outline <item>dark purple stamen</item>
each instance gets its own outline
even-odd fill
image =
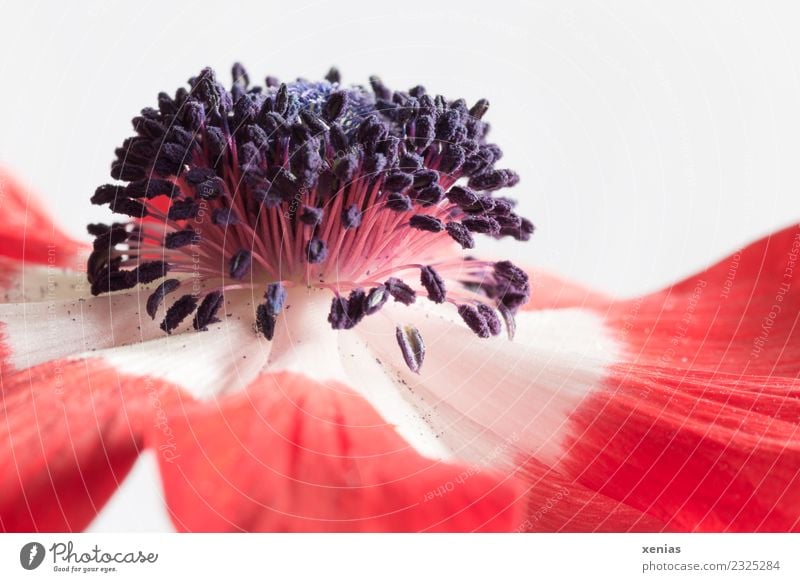
[[[402,303],[406,305],[410,305],[414,303],[416,299],[416,294],[414,290],[400,279],[392,277],[385,281],[384,285],[389,293],[395,301]]]
[[[182,296],[171,305],[167,311],[165,317],[160,325],[161,329],[169,334],[182,323],[181,322],[194,312],[198,302],[197,298],[190,294],[187,294]]]
[[[407,173],[400,171],[389,172],[384,181],[384,188],[389,192],[401,192],[407,189],[413,184],[414,180],[413,176]]]
[[[354,229],[361,225],[362,214],[359,208],[355,205],[351,205],[345,209],[342,214],[342,220],[343,224],[346,229]]]
[[[480,215],[494,212],[496,204],[494,199],[490,196],[483,195],[478,197],[474,204],[467,206],[463,206],[462,208],[467,214],[474,215]]]
[[[240,219],[234,210],[230,208],[216,208],[212,214],[212,222],[219,226],[234,226],[240,223]]]
[[[438,184],[433,184],[416,191],[415,200],[422,206],[427,208],[436,205],[443,200],[445,196],[443,188]]]
[[[185,177],[188,183],[196,186],[197,185],[216,177],[216,173],[212,168],[202,167],[195,167],[186,172]]]
[[[439,219],[435,217],[427,215],[415,215],[410,218],[409,223],[412,228],[429,232],[441,232],[445,227],[444,223]]]
[[[404,212],[409,210],[413,207],[413,203],[410,197],[406,195],[398,193],[390,193],[386,200],[386,206],[390,209],[397,212]]]
[[[170,207],[168,213],[168,219],[177,221],[197,218],[200,209],[200,206],[192,200],[175,200]]]
[[[276,208],[283,203],[283,199],[277,189],[272,188],[272,186],[264,184],[256,187],[253,193],[253,198],[257,204],[261,205],[268,209]]]
[[[257,306],[256,315],[256,329],[261,332],[267,340],[272,340],[274,336],[276,320],[276,315],[270,312],[266,304],[261,304]]]
[[[110,230],[111,226],[101,223],[90,223],[87,227],[87,231],[90,235],[95,237],[99,237],[103,235]]]
[[[307,255],[309,263],[315,264],[323,262],[327,257],[327,248],[324,242],[317,238],[312,238],[307,245]]]
[[[93,277],[91,291],[92,295],[98,295],[102,293],[112,292],[134,288],[138,284],[133,273],[129,271],[119,271],[112,268],[110,265],[99,270]]]
[[[163,261],[152,261],[141,263],[132,273],[132,277],[135,282],[142,284],[147,284],[157,280],[166,276],[166,275],[169,270],[169,264]]]
[[[463,224],[456,222],[449,222],[446,226],[447,233],[464,249],[472,249],[475,245],[473,236],[467,228]]]
[[[224,194],[225,190],[225,184],[219,177],[215,177],[200,183],[196,187],[196,195],[200,198],[206,200],[212,200],[217,198]]]
[[[351,291],[349,295],[346,299],[340,296],[334,297],[331,304],[331,308],[328,317],[328,322],[331,323],[332,328],[337,330],[353,328],[362,320],[364,316],[377,310],[370,311],[367,295],[363,289],[358,288]]]
[[[365,305],[365,315],[372,315],[381,309],[388,299],[389,293],[384,285],[379,285],[379,286],[372,288],[367,295]]]
[[[515,172],[508,170],[491,170],[470,178],[468,186],[476,190],[493,191],[508,186],[514,186],[519,180],[518,176]]]
[[[478,311],[485,321],[492,336],[495,336],[500,334],[502,330],[502,325],[496,311],[489,306],[483,303],[478,303],[477,306]]]
[[[165,236],[164,245],[165,249],[177,249],[186,246],[200,243],[200,235],[192,229],[186,229],[169,233]]]
[[[496,220],[491,217],[485,216],[476,216],[474,217],[466,218],[462,220],[462,224],[471,232],[476,233],[496,235],[500,232],[500,225]]]
[[[345,183],[350,182],[356,173],[361,160],[359,155],[356,153],[351,153],[337,159],[334,163],[333,168],[333,173],[341,181]]]
[[[435,303],[443,303],[446,298],[446,294],[445,283],[441,276],[430,266],[421,267],[420,281],[428,293],[429,299]]]
[[[347,308],[348,324],[346,329],[350,329],[359,323],[366,314],[367,305],[366,302],[366,292],[361,288],[352,290],[348,297],[347,304]]]
[[[229,267],[229,273],[232,278],[239,280],[243,279],[248,272],[249,272],[252,260],[252,253],[246,249],[241,249],[236,252],[230,260]]]
[[[335,121],[343,111],[347,103],[348,95],[345,91],[333,91],[328,98],[323,108],[322,112],[325,119],[329,122]]]
[[[396,327],[396,339],[400,348],[405,361],[410,370],[415,373],[418,373],[424,361],[425,351],[425,344],[417,328],[412,325],[407,325],[401,328],[400,326]]]
[[[124,225],[120,224],[114,224],[110,226],[102,225],[106,226],[105,230],[96,235],[93,245],[94,250],[107,250],[128,240],[129,234]]]
[[[193,326],[195,330],[202,331],[206,331],[209,325],[221,321],[215,316],[224,303],[223,293],[220,291],[213,291],[206,295],[198,308],[193,321]]]
[[[109,204],[119,197],[124,197],[122,186],[107,184],[98,187],[90,200],[92,204],[98,205]]]
[[[160,284],[147,299],[146,308],[147,314],[154,320],[158,309],[158,308],[164,300],[166,296],[176,290],[180,286],[180,281],[176,279],[168,279]]]
[[[442,152],[438,170],[447,174],[454,174],[460,170],[466,160],[466,152],[464,148],[456,144],[444,144],[442,148]]]
[[[484,288],[489,296],[497,300],[513,314],[530,299],[530,286],[527,273],[509,261],[501,261],[494,264],[493,274],[494,284],[485,284]]]
[[[170,181],[158,179],[144,179],[129,183],[125,189],[125,196],[132,198],[153,198],[162,195],[171,196],[174,191],[177,191],[177,187]]]
[[[341,76],[339,71],[336,67],[331,67],[328,73],[326,74],[325,78],[328,82],[332,84],[336,84],[340,83]]]
[[[118,197],[111,201],[109,205],[112,212],[129,216],[135,218],[142,218],[148,215],[146,208],[142,203],[136,200],[122,197]]]
[[[424,169],[416,171],[413,175],[413,187],[418,190],[420,190],[433,184],[438,184],[439,178],[440,178],[439,174],[436,170]]]
[[[477,202],[479,197],[475,192],[468,188],[460,186],[454,186],[448,191],[447,196],[448,200],[461,208],[468,208],[474,206]]]
[[[333,329],[338,330],[346,329],[348,321],[348,302],[346,298],[339,296],[337,296],[332,299],[331,306],[327,320],[331,325]]]
[[[266,300],[266,305],[269,311],[274,315],[280,314],[285,304],[287,297],[287,293],[284,287],[279,283],[270,283],[267,287],[264,297]]]
[[[307,225],[311,226],[315,226],[322,222],[324,216],[324,212],[322,208],[318,208],[309,206],[304,206],[303,211],[300,215],[300,221]]]
[[[482,338],[488,338],[491,334],[489,326],[486,320],[476,307],[467,304],[458,306],[458,312],[462,319],[475,334]]]

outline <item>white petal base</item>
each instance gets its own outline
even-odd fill
[[[167,336],[160,332],[156,339],[121,347],[84,354],[80,357],[100,357],[123,373],[162,379],[177,385],[197,399],[208,399],[220,394],[233,392],[244,389],[256,376],[263,367],[272,345],[254,331],[254,314],[245,304],[228,315],[222,312],[220,323],[210,325],[208,331],[198,332],[191,330]],[[149,320],[148,325],[158,325]]]
[[[435,459],[450,459],[452,455],[413,404],[395,384],[391,372],[378,362],[369,349],[353,330],[336,331],[332,329],[327,319],[332,297],[328,292],[301,289],[290,292],[286,311],[279,319],[267,369],[271,372],[289,371],[304,375],[320,382],[339,382],[351,388],[365,398],[390,425],[420,454]]]
[[[379,315],[364,320],[357,329],[360,336],[390,370],[386,369],[406,396],[414,401],[418,409],[456,456],[485,464],[495,464],[520,452],[553,466],[561,459],[569,429],[568,417],[589,392],[603,382],[608,366],[620,360],[621,348],[608,334],[600,317],[582,309],[569,309],[522,312],[517,315],[517,334],[512,342],[503,335],[488,339],[479,338],[466,328],[451,305],[433,305],[423,300],[410,307],[388,304]],[[412,323],[419,329],[427,345],[425,361],[418,376],[406,368],[394,338],[394,323]]]

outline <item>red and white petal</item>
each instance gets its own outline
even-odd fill
[[[108,347],[131,344],[162,335],[156,322],[152,322],[140,307],[146,299],[146,295],[139,297],[136,291],[96,297],[76,296],[63,299],[0,304],[0,350],[4,356],[3,368],[7,370],[19,370],[48,361]]]
[[[123,479],[142,448],[143,426],[151,427],[160,422],[162,413],[179,394],[167,384],[153,379],[144,384],[141,379],[121,374],[100,360],[69,361],[57,360],[2,377],[0,408],[0,529],[4,531],[78,531],[86,527]]]
[[[513,467],[528,455],[563,478],[651,516],[671,530],[793,530],[800,527],[800,390],[796,376],[800,368],[799,328],[800,287],[792,284],[800,251],[800,229],[791,228],[755,244],[705,272],[663,292],[635,300],[614,302],[603,297],[574,294],[562,301],[551,295],[533,310],[519,314],[516,341],[475,339],[446,308],[416,306],[404,313],[393,305],[384,310],[395,323],[415,323],[429,346],[420,376],[407,371],[396,354],[391,327],[371,317],[357,328],[362,338],[407,386],[406,393],[457,457],[492,458]]]
[[[161,459],[161,469],[170,510],[179,529],[191,531],[504,531],[518,527],[524,501],[520,484],[508,475],[430,459],[417,454],[375,411],[365,399],[343,384],[316,381],[290,371],[261,375],[247,391],[220,399],[217,406],[199,405],[172,412],[168,421],[175,436],[175,459]],[[156,431],[152,446],[163,446],[163,434]]]
[[[521,462],[518,475],[526,481],[528,489],[528,499],[526,517],[519,531],[546,532],[660,532],[668,529],[664,522],[628,505],[623,502],[607,497],[593,489],[579,483],[573,478],[555,469],[549,467],[531,457],[526,461]]]
[[[800,227],[791,227],[745,248],[707,270],[663,291],[638,300],[616,303],[609,312],[609,327],[627,347],[623,359],[609,370],[604,389],[594,391],[571,417],[573,438],[564,464],[582,483],[657,516],[676,529],[707,531],[800,531],[800,353]]]
[[[273,345],[255,332],[253,323],[255,316],[250,303],[231,299],[217,315],[220,322],[209,325],[207,331],[199,332],[192,330],[190,317],[171,335],[166,335],[145,315],[146,322],[142,322],[143,330],[151,339],[85,354],[88,357],[99,358],[127,374],[161,379],[179,387],[185,392],[200,400],[211,399],[222,394],[244,390],[264,368]]]
[[[20,264],[36,263],[64,267],[78,268],[81,253],[85,250],[85,245],[68,236],[56,225],[43,205],[31,191],[2,168],[0,168],[0,197],[2,197],[3,219],[0,223],[0,257],[4,257]]]
[[[84,298],[89,296],[89,286],[85,272],[65,269],[55,266],[32,264],[23,264],[12,260],[0,257],[0,304],[7,303],[27,303],[46,302],[70,299]]]
[[[398,385],[392,375],[358,335],[352,331],[340,332],[332,329],[326,319],[330,308],[331,295],[326,291],[290,290],[287,300],[287,307],[278,319],[269,359],[264,370],[271,373],[292,372],[325,383],[331,382],[345,385],[356,391],[372,405],[381,417],[395,428],[399,435],[423,456],[443,460],[453,459],[452,453],[435,434],[430,425],[406,397],[404,387]]]
[[[67,359],[60,359],[2,375],[2,413],[0,417],[0,525],[7,530],[78,530],[87,526],[122,481],[144,445],[144,433],[161,432],[159,455],[168,459],[172,432],[166,414],[195,405],[197,397],[210,398],[221,392],[241,390],[251,383],[266,362],[265,341],[259,342],[248,320],[233,316],[211,326],[208,331],[183,334],[91,352]]]
[[[438,441],[445,445],[452,457],[515,474],[526,482],[528,504],[523,529],[538,531],[661,531],[665,523],[575,482],[573,478],[553,468],[564,455],[571,435],[569,417],[593,389],[602,387],[608,368],[621,356],[619,346],[604,329],[602,317],[590,311],[564,308],[519,313],[515,341],[500,337],[480,339],[463,325],[452,306],[435,306],[423,301],[411,307],[386,305],[382,317],[367,318],[355,329],[366,349],[381,361],[385,373],[430,427]],[[418,375],[408,370],[399,354],[394,335],[394,323],[414,323],[426,342],[426,359]]]
[[[479,338],[464,325],[453,306],[420,301],[409,307],[388,303],[380,317],[367,318],[355,330],[399,380],[404,391],[411,396],[437,429],[437,433],[457,457],[481,458],[500,448],[506,452],[523,451],[552,466],[563,456],[569,416],[592,389],[603,385],[607,368],[620,360],[620,346],[605,330],[602,318],[593,312],[571,308],[522,312],[517,315],[517,331],[513,342],[502,335],[486,339]],[[394,324],[414,323],[427,344],[425,360],[419,375],[409,371],[400,356],[394,334]]]
[[[266,360],[270,343],[254,334],[252,323],[255,314],[241,295],[230,298],[225,308],[218,315],[223,321],[211,325],[208,332],[197,333],[192,328],[192,318],[188,317],[170,337],[158,327],[166,307],[162,307],[155,321],[147,315],[144,308],[149,292],[146,288],[96,297],[84,297],[69,279],[60,279],[61,286],[71,298],[28,302],[0,304],[0,361],[6,371],[20,370],[52,359],[87,356],[102,357],[128,373],[146,376],[151,374],[179,384],[196,393],[211,394],[236,380],[242,389],[251,381]]]

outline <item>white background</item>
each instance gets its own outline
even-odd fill
[[[506,150],[505,163],[523,175],[515,194],[540,230],[530,245],[512,245],[511,253],[615,293],[636,293],[671,282],[746,241],[800,218],[800,17],[797,2],[583,2],[433,2],[280,1],[188,3],[99,1],[95,2],[3,2],[0,14],[0,159],[46,195],[67,226],[78,234],[89,218],[108,218],[102,209],[90,208],[87,198],[107,176],[114,149],[130,132],[129,119],[145,106],[154,106],[158,90],[173,91],[206,64],[216,67],[227,80],[230,63],[240,59],[257,80],[269,73],[284,79],[321,76],[335,63],[347,82],[366,82],[368,74],[379,73],[390,86],[407,88],[419,82],[450,97],[490,98],[494,139]]]
[[[340,67],[345,82],[363,82],[375,72],[390,86],[405,88],[420,83],[451,98],[489,98],[493,138],[506,152],[503,164],[520,172],[522,181],[514,193],[539,229],[531,243],[483,247],[546,267],[612,293],[633,294],[659,287],[698,269],[748,241],[800,219],[800,12],[797,2],[580,2],[413,2],[294,1],[132,2],[101,1],[91,2],[3,2],[0,7],[0,160],[44,195],[69,231],[79,236],[87,222],[109,218],[87,202],[95,187],[107,180],[114,149],[130,132],[129,119],[145,106],[154,106],[158,90],[172,91],[207,64],[217,68],[227,81],[231,62],[241,59],[255,80],[272,73],[283,79],[322,76],[332,64]],[[135,518],[144,528],[157,525],[135,510]]]

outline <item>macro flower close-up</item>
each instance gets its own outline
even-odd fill
[[[527,196],[525,178],[503,164],[503,150],[491,140],[489,103],[429,93],[422,84],[401,91],[372,76],[364,85],[345,83],[335,68],[322,79],[254,83],[242,65],[233,65],[231,83],[207,67],[175,91],[159,93],[132,121],[132,133],[114,153],[109,176],[80,202],[106,208],[109,221],[88,223],[83,240],[69,236],[19,178],[4,171],[0,244],[0,391],[0,529],[7,531],[79,531],[87,528],[120,487],[142,452],[156,455],[164,509],[176,531],[790,532],[800,530],[800,223],[746,245],[699,273],[645,296],[618,298],[585,288],[547,271],[481,250],[482,242],[499,238],[517,245],[536,245],[539,219],[518,213],[517,199]]]

